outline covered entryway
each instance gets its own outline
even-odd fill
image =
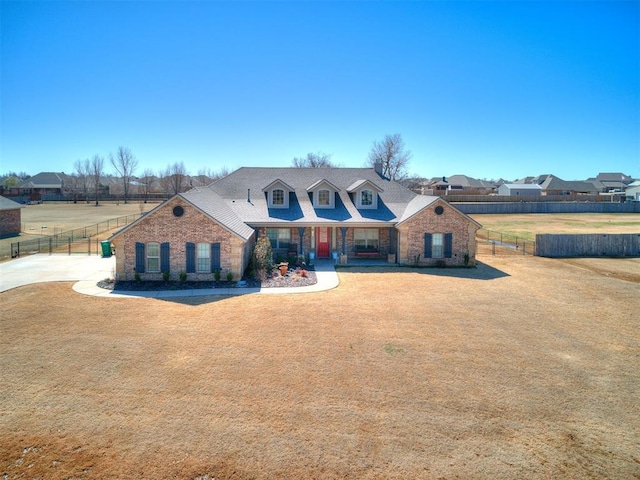
[[[317,227],[316,231],[317,251],[317,258],[329,258],[330,254],[330,249],[331,231],[330,227]]]

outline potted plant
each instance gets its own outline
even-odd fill
[[[278,267],[282,276],[285,276],[288,270],[288,262],[282,262],[278,264]]]

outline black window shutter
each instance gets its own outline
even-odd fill
[[[211,244],[211,271],[213,272],[220,269],[220,243],[215,243]]]
[[[424,236],[424,257],[427,258],[432,258],[432,234],[430,233],[425,233]]]
[[[145,273],[145,265],[146,261],[145,254],[145,243],[136,242],[135,247],[135,271],[138,273]]]
[[[195,273],[196,268],[195,267],[195,243],[186,242],[186,273]]]
[[[444,236],[444,254],[445,258],[452,258],[452,251],[453,247],[452,240],[452,233],[446,233]]]
[[[161,244],[160,255],[161,272],[170,272],[170,244],[167,242]]]

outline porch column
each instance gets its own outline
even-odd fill
[[[391,254],[395,254],[395,243],[394,238],[395,228],[393,227],[388,227],[388,230],[390,242],[390,248],[389,253]]]
[[[341,251],[342,249],[342,254],[346,254],[346,236],[348,227],[341,227],[342,242],[342,246]]]
[[[303,255],[303,239],[304,235],[305,227],[298,227],[298,230],[300,241],[298,252],[301,255]]]

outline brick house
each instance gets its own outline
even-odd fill
[[[19,235],[21,231],[21,210],[23,206],[7,198],[0,196],[0,238],[10,237]]]
[[[393,263],[454,266],[475,265],[475,234],[480,225],[439,197],[419,195],[401,185],[382,176],[379,168],[271,168],[243,167],[205,187],[199,187],[173,197],[114,235],[111,240],[116,249],[116,271],[118,279],[132,279],[137,271],[144,279],[161,279],[164,271],[175,279],[184,271],[190,280],[212,280],[214,271],[231,272],[236,280],[242,276],[247,266],[258,235],[267,235],[275,254],[313,256],[317,258],[335,258],[339,255],[346,259],[376,258]]]

